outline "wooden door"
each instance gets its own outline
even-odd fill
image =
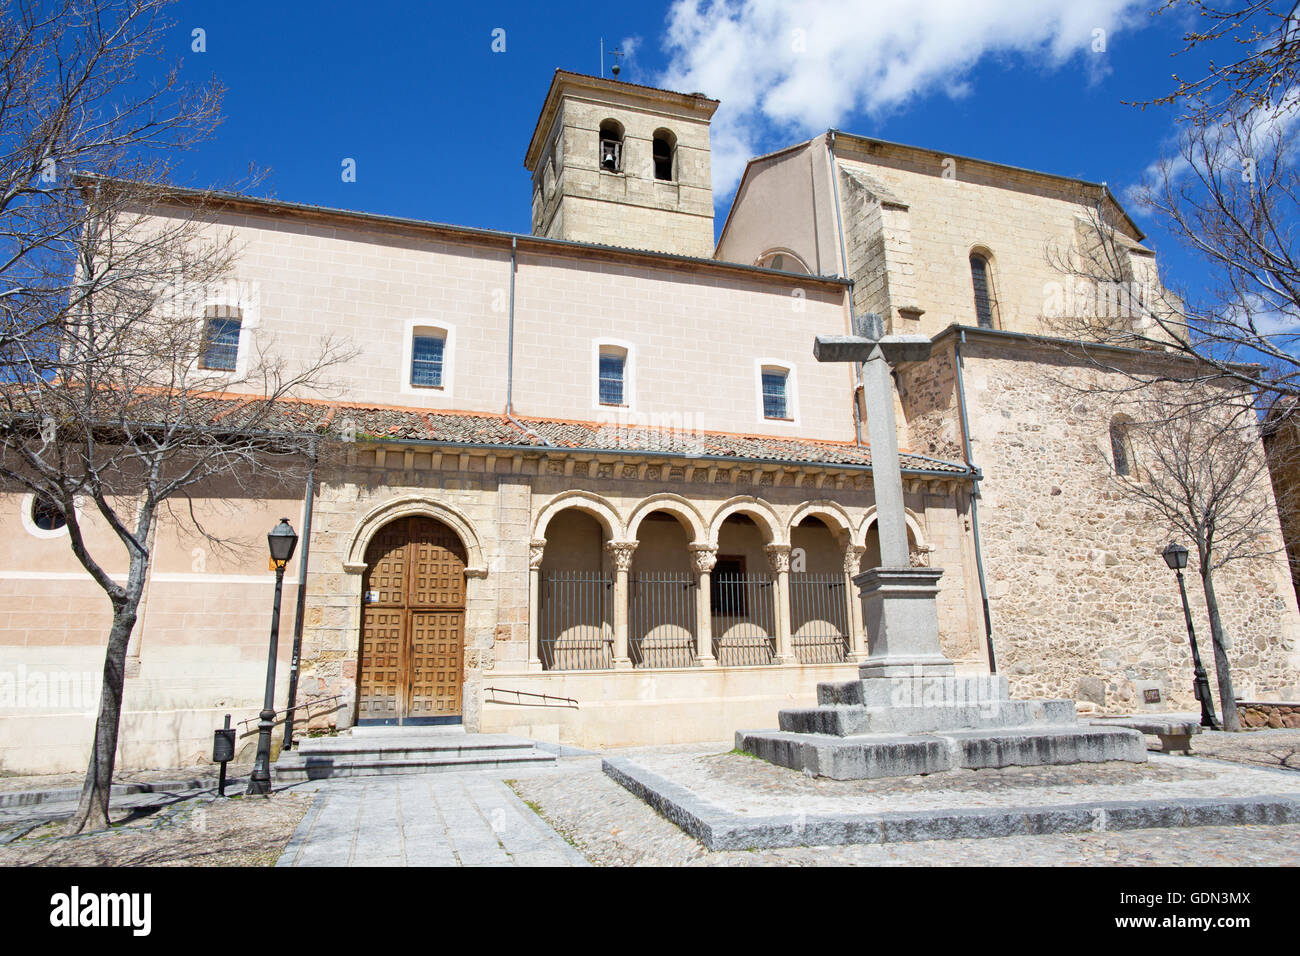
[[[465,553],[456,533],[432,518],[414,517],[401,519],[381,529],[367,549],[363,591],[362,635],[358,666],[358,721],[396,723],[450,722],[461,718],[464,649]]]

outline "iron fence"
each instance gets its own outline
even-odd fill
[[[598,572],[555,570],[541,573],[539,609],[539,650],[544,670],[579,670],[613,668],[613,580],[609,575]]]
[[[629,576],[629,652],[633,665],[640,668],[697,666],[696,641],[696,583],[694,575],[688,572],[640,572]]]
[[[771,664],[775,657],[775,589],[773,576],[769,574],[725,572],[711,576],[711,619],[714,653],[720,665],[735,666]]]
[[[789,575],[790,589],[792,651],[802,664],[841,663],[847,659],[849,630],[845,583],[843,575],[827,574],[793,573]]]

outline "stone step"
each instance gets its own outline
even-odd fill
[[[735,748],[781,766],[839,780],[864,779],[934,773],[956,769],[980,769],[1013,766],[1057,765],[1113,761],[1146,762],[1145,738],[1136,730],[1122,728],[1068,725],[1034,726],[914,734],[844,736],[776,731],[737,731]]]
[[[826,734],[840,737],[872,733],[901,734],[1007,728],[1048,725],[1072,725],[1076,723],[1075,703],[1071,700],[994,700],[976,704],[937,706],[866,707],[855,705],[837,705],[798,709],[786,709],[779,712],[780,731],[792,733]]]
[[[366,738],[448,736],[469,736],[463,723],[450,724],[416,725],[367,725],[355,726],[339,735],[355,738]]]
[[[395,735],[351,737],[346,736],[311,738],[300,741],[296,753],[303,754],[385,754],[418,753],[431,755],[518,750],[530,751],[534,748],[533,741],[525,738],[502,734],[419,735]]]
[[[501,769],[505,768],[555,765],[554,753],[539,751],[531,740],[506,734],[454,734],[421,732],[426,728],[392,728],[406,733],[311,738],[301,741],[297,750],[282,753],[273,768],[274,778],[289,781],[357,776]]]
[[[303,780],[328,779],[344,777],[488,770],[556,765],[554,755],[536,751],[521,753],[506,753],[484,752],[474,754],[411,758],[375,758],[360,754],[339,755],[313,754],[280,757],[273,769],[274,779],[290,782]]]

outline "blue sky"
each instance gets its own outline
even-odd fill
[[[238,181],[252,163],[269,171],[258,193],[292,201],[527,232],[531,186],[522,159],[553,69],[598,72],[600,42],[629,49],[622,79],[703,91],[724,101],[715,120],[715,190],[721,226],[743,157],[782,147],[834,124],[844,130],[1106,183],[1121,195],[1169,145],[1175,129],[1170,111],[1124,105],[1168,91],[1171,72],[1194,64],[1169,58],[1181,45],[1182,16],[1149,17],[1145,5],[1118,0],[964,0],[913,0],[910,4],[816,0],[802,4],[764,0],[734,0],[730,3],[442,3],[355,2],[271,3],[240,0],[183,0],[174,9],[169,54],[182,59],[186,79],[216,77],[226,88],[225,121],[211,141],[185,160],[182,179],[193,186]],[[1155,230],[1151,235],[1175,281],[1188,265]],[[342,181],[341,162],[356,159],[357,182]],[[492,52],[493,30],[505,30],[505,53]],[[194,29],[203,29],[206,52],[192,52]]]

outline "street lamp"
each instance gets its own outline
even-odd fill
[[[1186,567],[1188,559],[1188,549],[1171,542],[1161,554],[1170,569],[1175,570],[1179,585],[1194,665],[1194,693],[1201,705],[1201,725],[1216,730],[1220,728],[1212,710],[1209,683],[1200,657],[1187,598],[1182,570]]]
[[[278,635],[283,577],[285,568],[294,553],[298,539],[287,518],[282,518],[280,522],[267,536],[269,548],[276,575],[272,622],[271,626],[264,705],[260,714],[258,747],[253,770],[246,793],[251,794],[269,794],[271,790],[270,763],[271,735],[275,713],[274,708],[274,691],[276,667],[278,652]]]

